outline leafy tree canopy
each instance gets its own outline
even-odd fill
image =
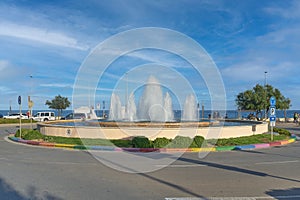
[[[71,103],[68,99],[67,97],[63,97],[60,95],[56,96],[55,97],[55,98],[50,101],[48,99],[45,104],[46,106],[47,104],[50,109],[54,109],[58,110],[58,116],[60,116],[62,111],[63,110],[67,108],[71,105]]]
[[[276,99],[276,108],[280,110],[285,110],[290,108],[291,104],[291,100],[288,98],[284,97],[278,89],[274,88],[270,85],[266,85],[265,87],[261,85],[258,84],[250,90],[247,90],[238,94],[235,101],[238,107],[238,109],[245,110],[252,110],[256,111],[256,115],[265,109],[269,110],[270,104],[270,99],[273,95]]]

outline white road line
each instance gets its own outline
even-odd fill
[[[158,167],[162,167],[177,168],[181,168],[196,167],[203,167],[208,165],[196,164],[192,164],[190,165],[155,165]]]
[[[255,197],[212,197],[208,198],[188,197],[168,197],[164,199],[166,200],[271,200],[275,199],[277,200],[294,199],[299,199],[300,197],[300,195],[292,195],[288,196],[273,196]]]
[[[296,163],[300,161],[298,160],[292,160],[290,161],[278,161],[268,162],[264,162],[254,163],[257,165],[262,165],[277,164],[281,164],[292,163]]]

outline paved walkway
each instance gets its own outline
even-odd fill
[[[291,131],[292,134],[296,134],[294,135],[300,136],[300,128],[299,124],[293,123],[282,123],[278,122],[280,123],[276,123],[276,127],[281,128],[287,129],[287,130]]]

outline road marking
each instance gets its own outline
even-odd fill
[[[300,161],[298,160],[293,160],[291,161],[278,161],[268,162],[264,162],[254,163],[257,165],[262,165],[277,164],[281,164],[292,163],[296,163]]]
[[[270,200],[277,199],[275,200],[293,199],[299,199],[300,197],[300,195],[292,195],[288,196],[273,196],[255,197],[212,197],[208,198],[192,197],[174,197],[168,198],[170,197],[165,198],[165,200]]]
[[[196,164],[192,164],[190,165],[155,165],[158,167],[163,167],[176,168],[180,168],[195,167],[203,167],[208,165]]]

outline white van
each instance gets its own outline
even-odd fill
[[[44,121],[55,120],[55,116],[54,112],[39,112],[37,113],[33,116],[33,120],[38,121]]]

